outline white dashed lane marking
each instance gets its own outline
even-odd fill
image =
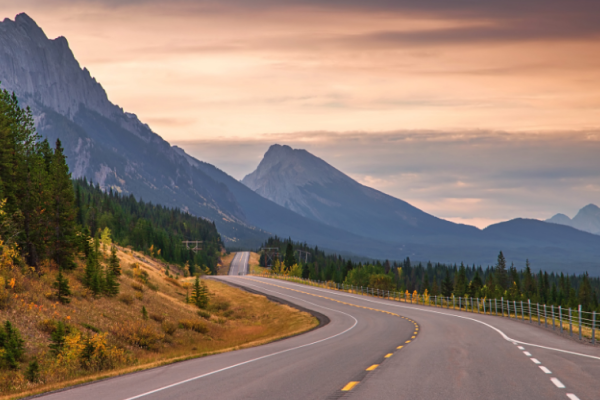
[[[547,368],[543,366],[539,366],[539,367],[543,372],[547,374],[551,374],[552,372]]]
[[[569,393],[568,392],[567,397],[571,400],[580,400],[575,394]]]
[[[523,352],[526,356],[531,357],[532,356],[531,353],[530,353],[526,351]]]
[[[535,363],[536,364],[541,364],[541,362],[535,358],[531,358],[531,361]]]
[[[524,347],[520,346],[518,346],[518,349],[521,350],[525,350]]]
[[[551,379],[552,383],[557,387],[563,389],[561,388],[565,388],[565,386],[561,381],[554,377],[552,378]]]

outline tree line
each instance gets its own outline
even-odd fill
[[[529,262],[521,270],[513,265],[508,266],[504,254],[499,252],[496,265],[483,267],[474,265],[413,262],[408,258],[402,261],[376,260],[358,261],[335,254],[328,254],[317,247],[312,248],[305,243],[293,242],[291,238],[283,239],[275,236],[268,239],[262,247],[279,248],[279,258],[284,259],[283,266],[289,270],[289,266],[296,262],[301,264],[301,277],[314,280],[328,281],[372,288],[422,294],[426,291],[431,295],[508,299],[512,301],[528,300],[537,303],[567,307],[575,307],[581,304],[584,311],[600,310],[599,304],[600,286],[600,277],[590,277],[587,273],[578,275],[550,272],[540,270],[534,272]],[[267,266],[268,258],[266,252],[261,252],[260,262],[263,267]],[[298,251],[308,252],[309,256],[297,257]],[[286,261],[291,253],[296,258],[292,261]]]

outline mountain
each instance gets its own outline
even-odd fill
[[[457,236],[475,239],[480,235],[480,230],[471,226],[457,224],[432,216],[403,201],[358,183],[319,158],[304,150],[295,150],[288,146],[273,145],[268,150],[256,170],[244,178],[242,182],[258,194],[306,217],[360,235],[388,242],[393,242],[410,240],[414,243],[430,242],[432,237],[447,237],[451,241]]]
[[[600,208],[592,203],[579,210],[579,211],[573,219],[571,219],[567,216],[563,214],[557,214],[545,222],[569,226],[577,229],[583,231],[598,235],[600,235]]]
[[[33,20],[25,14],[18,14],[14,21],[7,19],[0,23],[0,81],[3,88],[15,93],[21,102],[31,108],[38,132],[52,142],[61,139],[74,178],[87,178],[103,188],[134,195],[145,200],[171,207],[177,207],[194,214],[214,221],[226,242],[236,242],[242,239],[258,245],[269,234],[249,224],[241,208],[227,187],[215,181],[193,166],[177,151],[134,115],[111,103],[102,87],[90,74],[88,70],[80,67],[64,38],[49,40]]]
[[[321,222],[333,227],[375,240],[388,246],[379,246],[379,257],[391,253],[393,258],[397,259],[408,256],[412,259],[446,262],[466,262],[493,265],[500,249],[513,261],[522,264],[528,259],[534,264],[552,270],[563,270],[568,266],[569,270],[582,272],[587,270],[594,274],[600,274],[597,261],[600,257],[600,237],[565,226],[529,219],[517,219],[490,226],[483,230],[442,220],[426,213],[405,202],[360,184],[319,158],[304,150],[295,150],[288,146],[273,145],[268,150],[256,170],[245,177],[242,181],[246,186],[267,199],[316,222]],[[363,244],[355,250],[370,255],[371,248]]]

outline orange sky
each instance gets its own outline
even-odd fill
[[[14,19],[15,13],[26,12],[41,26],[49,37],[66,36],[76,57],[106,89],[112,102],[135,114],[170,142],[248,141],[282,132],[362,132],[366,136],[380,132],[403,130],[469,131],[503,131],[515,134],[597,129],[600,125],[600,26],[594,19],[600,12],[597,2],[582,0],[561,3],[536,0],[526,2],[412,1],[259,0],[205,1],[179,0],[168,2],[148,0],[0,0],[1,17]],[[444,217],[456,220],[469,219],[481,226],[512,215],[493,215],[482,211],[481,216],[458,212]],[[452,206],[452,198],[411,199],[431,212]],[[407,200],[404,186],[386,187],[387,192]],[[383,177],[354,176],[376,187]],[[461,202],[464,210],[474,205]]]

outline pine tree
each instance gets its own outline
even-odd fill
[[[467,279],[465,266],[462,262],[455,279],[454,292],[455,297],[464,297],[467,292]]]
[[[53,287],[57,290],[56,294],[58,301],[64,304],[70,303],[70,299],[71,293],[68,279],[63,275],[62,268],[59,267],[59,269],[56,280],[53,284]]]
[[[431,295],[436,296],[440,293],[437,281],[437,277],[434,275],[433,283],[432,286],[431,291]]]
[[[120,289],[120,285],[117,278],[111,268],[106,268],[103,289],[105,293],[109,296],[115,296],[119,293]]]
[[[51,220],[51,227],[53,230],[51,254],[51,258],[60,266],[67,269],[71,269],[75,266],[73,259],[76,246],[75,223],[76,214],[75,205],[75,198],[73,186],[61,142],[57,139],[50,171],[50,175],[51,183],[50,187],[51,201],[51,206],[49,213]]]
[[[208,303],[208,292],[206,287],[204,283],[199,281],[199,277],[196,277],[192,294],[192,299],[195,305],[199,308],[203,308],[207,307]]]
[[[59,354],[63,351],[66,341],[67,331],[65,325],[62,321],[58,321],[56,328],[51,335],[51,344],[49,345],[50,351],[55,356]]]
[[[29,382],[34,383],[38,382],[39,380],[39,365],[36,358],[29,363],[29,364],[27,369],[25,373],[25,377]]]
[[[446,297],[447,297],[451,296],[454,288],[453,285],[450,275],[450,273],[448,269],[446,269],[446,274],[444,279],[442,283],[442,295]]]
[[[144,305],[142,308],[142,316],[143,320],[148,320],[148,314],[146,309]]]
[[[18,363],[22,358],[24,354],[24,342],[21,338],[19,331],[7,320],[2,328],[0,325],[0,349],[3,350],[0,354],[1,360],[3,364],[12,369],[18,369]]]
[[[293,246],[291,242],[291,241],[287,244],[286,248],[286,252],[283,264],[285,265],[285,270],[288,271],[291,267],[297,263],[296,259],[295,259]]]
[[[509,288],[509,282],[508,273],[506,267],[506,260],[504,256],[502,251],[499,252],[496,268],[495,271],[496,284],[502,292]]]

